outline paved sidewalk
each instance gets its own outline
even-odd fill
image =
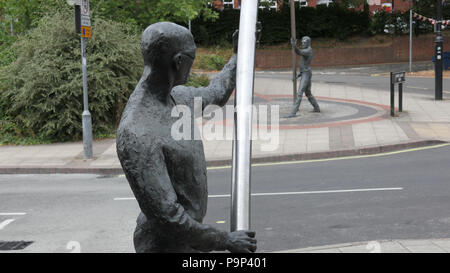
[[[376,90],[359,87],[351,87],[338,84],[313,83],[312,89],[322,109],[321,114],[311,113],[312,107],[305,97],[302,103],[300,113],[293,119],[282,118],[290,111],[292,103],[292,84],[290,80],[258,77],[255,83],[255,106],[265,105],[278,106],[280,119],[279,132],[275,131],[256,123],[254,132],[258,131],[259,139],[254,140],[252,154],[254,162],[289,160],[301,160],[374,153],[433,144],[450,141],[450,100],[434,101],[434,95],[426,93],[409,93],[404,89],[403,107],[404,111],[394,118],[389,116],[389,105],[390,99],[388,90]],[[30,146],[0,146],[0,173],[28,173],[83,172],[120,173],[121,169],[116,153],[114,139],[94,141],[94,160],[83,160],[83,147],[81,142]],[[207,133],[204,137],[205,154],[209,166],[230,164],[232,152],[232,140],[209,140]],[[216,131],[220,129],[229,134],[232,130],[232,119],[227,119],[224,123],[216,124]],[[387,77],[379,77],[380,81],[388,81]],[[260,132],[266,132],[264,140]]]
[[[450,239],[446,238],[447,239],[434,239],[412,240],[389,240],[375,241],[351,243],[340,244],[306,248],[289,250],[276,252],[277,253],[450,253]]]

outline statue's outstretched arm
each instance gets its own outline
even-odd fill
[[[297,46],[295,44],[294,49],[296,53],[296,54],[307,57],[307,56],[311,55],[311,51],[308,47],[308,49],[301,49]]]
[[[198,222],[191,217],[177,200],[177,196],[167,171],[164,155],[161,147],[152,149],[148,154],[150,158],[140,159],[141,171],[137,176],[134,183],[130,183],[137,198],[137,200],[142,211],[148,219],[155,220],[162,224],[165,228],[164,232],[171,235],[182,243],[185,243],[196,249],[201,251],[224,250],[229,249],[229,237],[228,233]]]
[[[172,95],[177,103],[187,105],[193,107],[194,98],[201,98],[202,102],[202,109],[211,104],[217,105],[221,107],[225,105],[236,86],[236,74],[237,56],[235,53],[224,67],[221,72],[212,79],[207,87],[201,87],[197,88],[184,86],[176,86],[172,91]]]

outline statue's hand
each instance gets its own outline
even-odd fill
[[[259,47],[260,41],[262,30],[262,25],[260,21],[258,21],[256,25],[256,47]]]
[[[256,245],[255,232],[253,231],[237,231],[229,233],[229,238],[227,244],[227,250],[228,250],[233,253],[251,253],[256,251]]]
[[[239,30],[235,30],[235,31],[232,36],[233,51],[235,55],[236,53],[237,55],[238,47],[238,42],[239,34]]]
[[[294,46],[298,45],[297,44],[297,39],[291,38],[290,42],[291,40],[291,45]]]

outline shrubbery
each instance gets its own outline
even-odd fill
[[[191,86],[195,87],[208,86],[210,82],[210,80],[208,76],[203,74],[197,75],[199,74],[192,73],[189,78],[187,83],[186,86]]]
[[[225,63],[225,62],[224,58],[218,55],[214,54],[209,54],[211,55],[201,55],[197,57],[198,59],[197,67],[200,69],[211,70],[220,70],[224,67]]]
[[[2,54],[14,54],[10,57],[0,57],[1,61],[12,57],[12,63],[0,69],[0,142],[20,143],[20,139],[30,138],[45,141],[64,141],[82,139],[81,115],[83,108],[82,101],[82,79],[79,35],[74,32],[73,11],[65,10],[41,19],[37,27],[21,38],[12,46],[10,51]],[[88,84],[89,88],[89,109],[92,115],[94,135],[106,134],[114,130],[129,96],[140,77],[143,67],[140,51],[140,38],[126,25],[106,20],[98,19],[93,22],[93,38],[87,42]]]

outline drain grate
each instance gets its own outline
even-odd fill
[[[0,251],[15,250],[21,250],[27,247],[33,243],[33,241],[0,241]]]

